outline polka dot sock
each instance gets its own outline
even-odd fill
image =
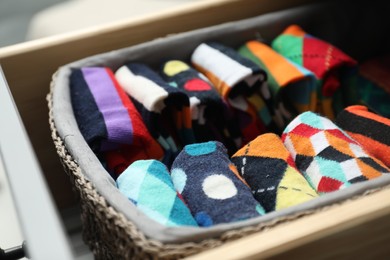
[[[267,74],[267,79],[268,85],[273,95],[275,101],[273,107],[274,120],[279,128],[282,129],[299,113],[315,110],[317,101],[317,82],[314,74],[303,67],[285,58],[273,50],[265,44],[258,41],[250,41],[239,48],[239,53],[245,57],[251,60],[264,69]],[[282,109],[287,110],[287,113]]]
[[[274,134],[270,133],[261,135],[249,143],[234,154],[231,160],[236,166],[239,172],[248,184],[252,191],[253,195],[261,204],[267,212],[281,209],[296,205],[310,200],[318,196],[303,176],[303,175],[296,170],[294,162],[289,153],[278,136]]]
[[[320,101],[319,112],[333,120],[334,118],[334,114],[332,106],[332,98],[340,86],[340,79],[344,71],[348,68],[356,66],[356,61],[344,53],[336,47],[326,42],[306,33],[303,29],[296,25],[291,25],[284,30],[272,43],[272,47],[283,56],[313,72],[316,76],[318,80],[318,97]]]
[[[217,140],[226,143],[232,143],[233,140],[226,142],[229,137],[225,134],[228,129],[225,122],[224,111],[228,108],[207,78],[184,62],[179,60],[171,60],[164,63],[161,70],[161,73],[164,79],[172,86],[182,89],[190,98],[192,124],[197,142],[203,142],[213,140]],[[232,147],[229,149],[233,149],[236,147]]]
[[[168,170],[165,165],[158,161],[154,160],[139,160],[130,165],[116,180],[117,186],[121,193],[126,196],[129,200],[137,206],[137,208],[152,219],[163,225],[170,226],[197,226],[196,222],[192,216],[188,208],[180,198],[175,190],[171,179]]]
[[[242,134],[244,144],[256,137],[259,134],[264,132],[265,124],[259,118],[257,109],[247,98],[255,93],[263,98],[266,97],[271,100],[270,94],[266,82],[266,74],[262,69],[250,60],[245,58],[240,55],[233,49],[218,43],[213,42],[211,43],[202,43],[195,49],[191,57],[192,64],[196,69],[202,73],[212,82],[219,93],[228,104],[236,110],[238,120]],[[265,102],[261,108],[266,109]],[[262,97],[259,93],[264,94]]]
[[[74,69],[70,77],[70,91],[73,109],[80,130],[83,136],[94,152],[101,154],[106,158],[109,171],[115,175],[120,174],[123,170],[122,164],[126,167],[135,160],[142,159],[161,159],[163,155],[163,151],[159,144],[153,139],[144,124],[140,115],[127,95],[118,84],[112,72],[109,68],[99,67],[87,67],[79,69]],[[121,156],[124,150],[132,151],[134,152],[126,153],[125,157]]]
[[[221,223],[228,223],[247,219],[264,214],[264,210],[260,204],[255,200],[248,186],[236,177],[237,171],[235,167],[230,161],[226,153],[225,147],[220,142],[210,142],[187,145],[174,161],[171,170],[171,175],[175,188],[183,197],[190,209],[198,224],[205,227]]]
[[[386,166],[390,167],[390,119],[378,115],[369,111],[367,107],[358,105],[348,107],[337,115],[336,121],[337,125],[347,132],[352,138],[359,142],[360,145],[369,153],[374,157],[382,161]]]
[[[115,75],[119,83],[122,87],[132,98],[145,123],[149,130],[165,150],[165,155],[164,162],[169,165],[178,152],[182,145],[195,142],[191,124],[191,116],[189,98],[182,90],[175,88],[169,85],[155,72],[144,64],[131,63],[123,66],[116,71]]]
[[[299,171],[303,173],[307,180],[318,193],[322,194],[345,188],[354,183],[376,178],[390,171],[383,163],[367,154],[358,143],[328,119],[312,112],[305,112],[294,119],[286,128],[282,136],[284,144],[292,156]]]

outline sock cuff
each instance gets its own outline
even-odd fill
[[[191,57],[192,63],[196,69],[208,77],[209,80],[213,83],[217,90],[224,99],[226,99],[231,95],[237,95],[233,92],[243,93],[241,92],[251,92],[260,87],[262,82],[265,82],[267,77],[265,72],[253,62],[239,55],[235,50],[218,43],[202,43],[195,49]]]
[[[373,120],[386,125],[390,127],[390,119],[379,115],[369,110],[368,107],[361,105],[354,105],[346,108],[345,107],[345,111],[347,111],[352,114],[366,118],[370,120]]]

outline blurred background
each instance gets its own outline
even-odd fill
[[[111,1],[103,0],[0,0],[0,47],[6,46],[26,41],[40,38],[87,28],[93,26],[97,26],[154,12],[184,4],[201,0],[109,0]]]
[[[127,20],[148,14],[152,15],[163,10],[173,8],[190,2],[210,0],[96,0],[0,0],[0,49],[6,47],[32,40],[68,33],[114,23],[121,20]],[[3,165],[0,152],[0,213],[0,256],[2,260],[1,249],[7,249],[21,245],[26,236],[22,232],[22,228],[18,220],[17,207],[13,198],[12,190],[6,173],[6,169]],[[93,259],[92,255],[82,239],[81,234],[81,223],[77,207],[61,213],[69,238],[78,260],[83,259]]]
[[[0,0],[0,47],[9,45],[25,41],[30,22],[35,15],[39,12],[45,9],[58,4],[66,1],[62,0],[35,0],[31,1],[27,0]]]

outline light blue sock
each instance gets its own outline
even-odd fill
[[[188,208],[178,196],[173,184],[167,168],[164,164],[156,160],[140,160],[133,163],[120,175],[116,181],[118,189],[144,213],[151,218],[160,223],[167,226],[197,226],[196,222],[192,216]]]

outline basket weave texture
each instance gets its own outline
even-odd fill
[[[79,198],[81,210],[81,218],[83,225],[83,239],[97,259],[177,259],[196,254],[209,249],[217,247],[227,242],[241,238],[253,233],[260,232],[274,227],[279,224],[292,221],[302,217],[316,213],[330,208],[339,206],[346,202],[372,193],[389,187],[389,185],[374,189],[368,190],[363,193],[340,202],[318,208],[303,211],[273,219],[270,221],[247,227],[227,231],[217,238],[212,238],[204,240],[200,242],[189,242],[178,244],[164,244],[158,241],[147,238],[135,224],[126,218],[121,212],[109,205],[105,198],[98,193],[93,184],[86,178],[78,164],[66,148],[64,141],[58,134],[55,123],[53,113],[53,98],[54,84],[57,73],[55,73],[51,82],[50,91],[47,96],[47,100],[49,111],[49,124],[51,131],[51,136],[55,146],[56,151],[72,185],[74,191]]]

